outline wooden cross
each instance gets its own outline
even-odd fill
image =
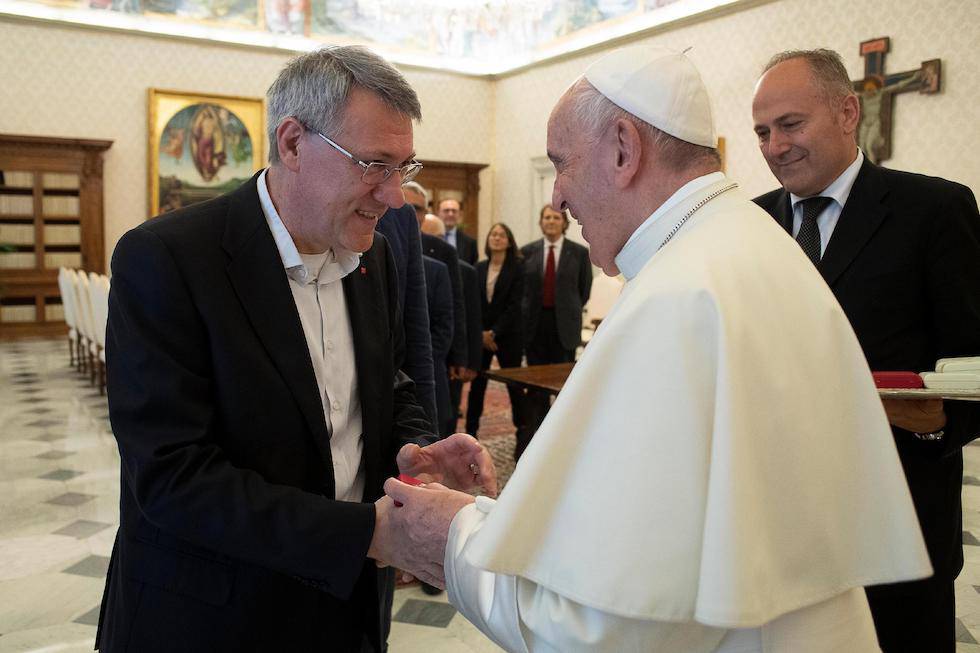
[[[861,120],[858,130],[858,143],[866,155],[875,164],[891,157],[891,131],[893,99],[896,94],[914,91],[925,94],[937,93],[940,89],[941,60],[937,59],[922,62],[920,69],[890,74],[884,74],[884,58],[890,47],[890,37],[881,37],[860,43],[860,53],[865,63],[864,79],[853,81],[854,88],[861,100]]]

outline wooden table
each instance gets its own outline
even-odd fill
[[[574,362],[555,364],[530,366],[518,368],[505,368],[483,372],[488,378],[508,384],[525,388],[543,390],[555,395],[559,393],[574,366]],[[980,401],[980,392],[973,390],[890,389],[878,388],[879,397],[901,399],[918,399],[941,398],[947,400],[972,401]]]
[[[508,384],[525,388],[543,390],[555,395],[559,394],[575,363],[560,363],[558,364],[539,365],[516,368],[505,368],[494,370],[487,370],[483,372],[488,378]]]

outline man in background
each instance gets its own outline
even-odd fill
[[[416,182],[411,182],[403,188],[406,201],[414,208],[419,226],[422,231],[421,238],[423,253],[443,263],[447,266],[453,291],[453,303],[454,329],[453,342],[448,360],[451,396],[453,391],[453,382],[460,377],[468,362],[468,320],[458,253],[451,245],[441,238],[425,233],[424,225],[429,204],[428,191]],[[440,425],[440,429],[450,433],[456,432],[456,414],[453,410],[449,424]]]
[[[463,385],[475,379],[482,364],[483,345],[482,338],[482,310],[478,275],[476,268],[463,261],[459,261],[459,269],[462,280],[463,299],[465,303],[467,339],[467,362],[450,370],[450,397],[454,419],[452,431],[458,430],[457,422],[460,412]],[[422,224],[423,234],[427,234],[435,238],[442,239],[445,234],[445,226],[439,218],[431,214],[427,214]]]
[[[816,50],[779,53],[771,59],[755,89],[753,118],[761,152],[782,188],[755,199],[801,246],[840,303],[856,333],[872,371],[932,371],[938,358],[980,355],[980,219],[971,189],[947,180],[881,168],[868,161],[856,142],[861,109],[844,65],[836,51]],[[935,572],[931,579],[867,589],[881,648],[887,653],[902,651],[950,652],[955,650],[954,580],[963,566],[961,505],[962,447],[980,434],[980,405],[970,402],[886,400],[885,407]]]
[[[522,247],[525,271],[523,309],[527,337],[525,348],[528,365],[538,365],[574,362],[576,350],[581,343],[583,309],[590,296],[592,281],[592,269],[587,248],[564,237],[569,225],[567,215],[556,210],[550,204],[542,207],[539,217],[539,224],[543,237]],[[519,459],[550,407],[551,396],[548,392],[531,390],[527,393],[525,426],[517,431],[515,460]]]
[[[448,268],[444,263],[425,255],[423,258],[430,331],[432,355],[435,362],[434,371],[435,390],[437,407],[437,419],[433,423],[437,425],[440,437],[445,437],[454,432],[448,428],[452,421],[448,367],[447,360],[452,346],[454,325],[452,286],[450,282]]]
[[[397,272],[398,295],[402,308],[405,336],[405,359],[402,370],[414,381],[416,401],[422,406],[434,427],[438,430],[438,417],[429,316],[423,258],[416,216],[411,206],[389,209],[379,221],[377,231],[385,236],[392,254]]]
[[[438,217],[444,222],[446,229],[445,240],[457,250],[460,260],[475,266],[478,258],[478,249],[475,239],[464,233],[460,227],[462,222],[462,211],[460,203],[454,199],[443,199],[438,205]]]

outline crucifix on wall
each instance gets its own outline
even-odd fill
[[[938,93],[940,86],[941,60],[937,59],[922,62],[919,69],[889,74],[884,73],[885,56],[890,47],[890,37],[882,37],[860,43],[860,53],[865,63],[864,78],[853,82],[854,88],[861,100],[861,120],[858,133],[858,143],[866,155],[876,164],[891,157],[891,122],[894,95],[914,91],[925,94]]]

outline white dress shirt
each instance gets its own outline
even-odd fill
[[[457,248],[457,240],[456,238],[457,230],[456,226],[451,228],[447,228],[445,235],[444,240],[450,244],[455,248]]]
[[[561,236],[553,243],[546,238],[543,239],[542,275],[546,271],[549,248],[553,246],[554,250],[555,270],[557,272],[559,262],[562,248],[565,238]]]
[[[856,158],[833,183],[816,195],[833,199],[816,218],[817,224],[820,233],[821,251],[821,256],[823,256],[850,192],[857,177],[864,160],[863,154],[859,148]],[[792,234],[795,240],[799,232],[802,222],[803,207],[801,203],[805,198],[791,193],[791,200],[793,208],[793,229]]]
[[[363,499],[365,476],[362,460],[362,420],[352,330],[341,279],[359,266],[360,254],[344,250],[331,250],[318,254],[300,254],[286,229],[269,195],[265,170],[258,179],[257,187],[261,205],[284,266],[306,339],[323,408],[325,422],[329,433],[337,500],[358,502]]]

